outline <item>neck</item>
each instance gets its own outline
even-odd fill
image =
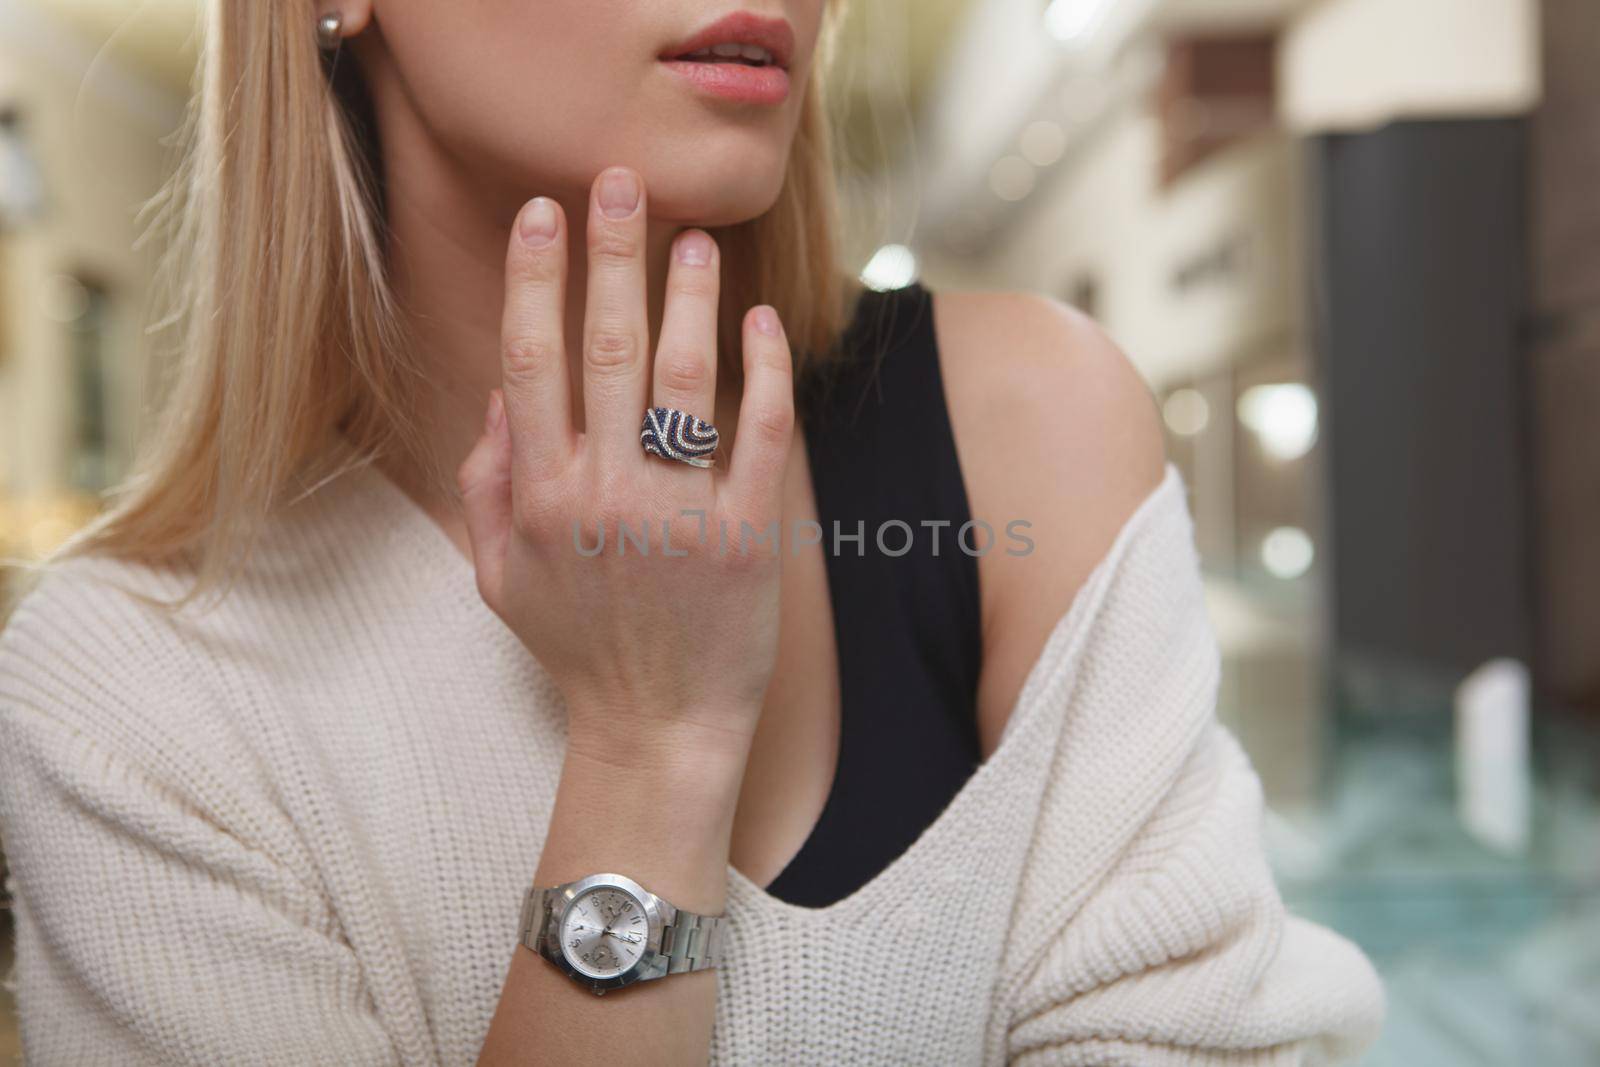
[[[564,327],[575,424],[582,427],[581,352],[586,295],[588,183],[565,188],[496,188],[466,170],[414,120],[383,124],[390,282],[429,386],[419,395],[416,416],[438,469],[455,470],[480,434],[489,392],[500,384],[500,322],[504,299],[506,251],[518,210],[531,197],[544,194],[562,204],[570,244]],[[681,224],[650,220],[647,241],[648,312],[651,339],[659,334],[670,245]],[[392,475],[420,498],[435,494],[408,471],[391,470]],[[421,502],[437,515],[449,511],[444,502],[425,499]]]

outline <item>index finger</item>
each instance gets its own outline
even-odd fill
[[[567,244],[561,206],[549,198],[537,197],[524,206],[514,226],[507,257],[506,284],[501,331],[503,394],[511,437],[513,485],[518,484],[532,472],[548,470],[573,450],[574,434],[564,333]]]

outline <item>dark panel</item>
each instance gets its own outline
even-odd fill
[[[1371,133],[1319,137],[1312,146],[1316,358],[1323,405],[1331,567],[1330,593],[1335,661],[1397,661],[1409,669],[1456,673],[1500,654],[1527,658],[1531,653],[1524,382],[1517,350],[1523,302],[1524,129],[1519,119],[1402,122]]]

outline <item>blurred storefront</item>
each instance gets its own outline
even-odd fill
[[[156,194],[169,168],[170,150],[164,143],[182,122],[182,84],[133,65],[43,6],[12,0],[0,0],[0,555],[34,558],[60,541],[98,506],[98,493],[116,481],[126,465],[153,382],[148,336],[156,251],[139,240],[144,219],[138,208]]]

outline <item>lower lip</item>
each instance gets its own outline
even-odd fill
[[[786,71],[776,66],[755,67],[737,63],[716,63],[679,60],[663,60],[665,66],[694,83],[699,88],[711,94],[734,102],[772,106],[784,103],[790,92],[790,80]]]

